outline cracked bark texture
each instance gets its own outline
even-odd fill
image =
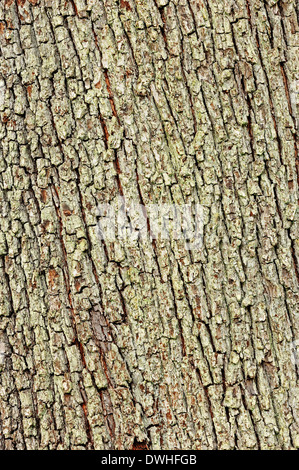
[[[0,0],[0,8],[0,378],[0,449],[293,449],[299,447],[298,368],[291,351],[298,338],[298,163],[296,146],[298,77],[298,13],[295,0]],[[120,195],[138,203],[200,203],[204,208],[204,243],[202,251],[187,251],[182,243],[166,240],[106,243],[97,237],[98,203],[114,203]]]

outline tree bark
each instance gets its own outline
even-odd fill
[[[0,449],[291,449],[299,448],[298,381],[298,265],[299,261],[298,216],[297,96],[299,89],[298,60],[298,13],[295,0],[1,0],[0,7],[0,340]],[[119,196],[138,204],[200,204],[203,208],[203,248],[189,251],[180,240],[105,241],[98,236],[99,204],[115,204]]]

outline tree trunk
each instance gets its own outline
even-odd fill
[[[299,86],[298,63],[298,14],[295,0],[0,0],[0,154],[0,449],[291,449],[299,447],[298,382],[298,266],[299,261],[298,220],[297,97]],[[203,209],[203,243],[200,249],[189,250],[183,240],[156,238],[107,240],[99,235],[99,205],[106,203],[115,208],[120,195],[133,204],[200,205]]]

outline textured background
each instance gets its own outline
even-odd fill
[[[298,368],[294,351],[298,343],[298,165],[296,145],[297,106],[299,86],[298,63],[298,14],[295,0],[0,0],[0,421],[0,449],[288,449],[299,447]],[[97,205],[104,202],[115,204],[121,194],[134,203],[200,203],[204,208],[204,245],[202,251],[186,251],[182,242],[167,240],[130,243],[106,243],[97,237]]]

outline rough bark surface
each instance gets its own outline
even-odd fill
[[[295,0],[0,0],[0,449],[290,449],[299,447],[298,364],[292,352],[298,338],[298,165],[296,145],[298,77],[298,13]],[[202,251],[187,251],[182,243],[168,240],[105,243],[97,237],[98,203],[115,203],[119,194],[138,203],[200,203],[204,208],[204,245]]]

